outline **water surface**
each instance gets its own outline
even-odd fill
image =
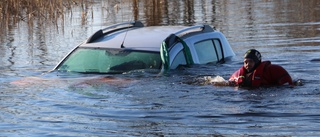
[[[65,18],[57,21],[56,25],[35,20],[33,26],[23,21],[9,24],[0,36],[0,90],[0,136],[134,136],[189,135],[258,136],[278,135],[283,136],[319,136],[320,108],[319,74],[320,60],[320,4],[317,0],[266,1],[211,0],[191,1],[141,1],[137,2],[127,1],[97,1],[83,14],[83,9],[77,8],[65,13]],[[148,26],[157,25],[190,25],[207,23],[215,27],[226,35],[236,55],[230,62],[218,65],[212,64],[197,66],[180,71],[172,71],[171,75],[159,77],[151,72],[101,76],[81,76],[74,78],[61,78],[55,74],[46,75],[45,79],[39,79],[39,75],[53,68],[72,48],[98,30],[112,24],[136,19],[140,20]],[[262,59],[271,61],[284,67],[291,75],[294,80],[301,79],[305,85],[292,88],[284,86],[251,90],[231,87],[218,87],[200,84],[195,81],[208,76],[221,76],[226,79],[242,65],[242,56],[249,48],[257,48],[262,54]]]

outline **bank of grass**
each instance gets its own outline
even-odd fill
[[[64,19],[64,13],[67,11],[71,11],[74,6],[80,6],[83,8],[87,7],[90,3],[91,0],[0,0],[0,18],[1,22],[7,24],[8,22],[15,23],[21,21],[28,21],[36,19],[38,20],[45,21],[55,22],[60,18]]]

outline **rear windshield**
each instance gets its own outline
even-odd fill
[[[65,71],[85,73],[121,73],[133,70],[142,69],[161,69],[161,61],[160,54],[157,52],[135,51],[130,50],[116,49],[98,49],[82,48],[78,48],[71,53],[65,60],[58,65],[57,70],[61,71]]]

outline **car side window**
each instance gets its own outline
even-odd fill
[[[186,65],[186,63],[187,65],[186,60],[183,50],[182,50],[177,54],[178,55],[174,57],[176,58],[174,58],[172,63],[170,69],[175,69],[180,65]]]
[[[217,39],[213,39],[215,40],[209,39],[211,40],[200,41],[202,42],[195,43],[195,49],[197,53],[200,65],[201,64],[205,64],[211,62],[217,62],[223,59],[223,56],[221,44],[219,40]],[[209,53],[211,54],[208,54]]]
[[[219,40],[218,39],[214,39],[213,41],[214,43],[218,58],[218,61],[224,60],[222,59],[224,58],[222,46]]]
[[[197,53],[200,65],[201,64],[205,64],[211,62],[217,61],[218,60],[216,51],[213,44],[212,40],[206,40],[204,41],[200,41],[202,42],[195,43],[195,49]]]

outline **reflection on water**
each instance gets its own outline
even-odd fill
[[[0,136],[48,136],[52,135],[69,136],[150,136],[173,135],[248,135],[319,136],[318,124],[320,116],[318,112],[320,104],[319,76],[320,15],[319,0],[265,1],[209,0],[144,0],[140,1],[134,0],[84,1],[84,0],[75,1],[70,9],[67,2],[62,14],[53,18],[42,18],[35,15],[29,20],[21,20],[31,11],[27,11],[21,16],[4,14],[6,8],[0,8],[1,15],[0,54]],[[27,76],[36,76],[51,69],[75,46],[97,30],[111,24],[132,20],[140,20],[148,26],[157,25],[189,25],[206,23],[214,26],[225,34],[236,54],[232,61],[225,64],[216,65],[212,64],[197,66],[183,70],[175,71],[169,76],[159,77],[155,74],[149,73],[130,73],[122,75],[69,78],[60,79],[56,74],[46,75],[45,80],[38,77],[34,78]],[[279,87],[251,90],[188,83],[207,76],[220,76],[227,79],[231,73],[240,68],[243,54],[250,48],[257,48],[262,54],[264,60],[269,60],[286,68],[294,80],[301,79],[305,85],[293,88],[285,87]],[[1,0],[1,6],[6,4]]]

